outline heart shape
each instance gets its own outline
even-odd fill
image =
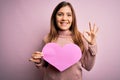
[[[62,47],[56,43],[49,43],[47,44],[43,47],[43,48],[42,52],[44,56],[43,55],[43,59],[53,66],[60,71],[63,71],[68,68],[74,64],[79,61],[82,55],[81,50],[77,45],[72,43],[68,44],[67,44]]]

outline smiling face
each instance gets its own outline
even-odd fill
[[[72,12],[70,7],[69,6],[65,6],[61,8],[60,9],[57,13],[56,16],[56,22],[59,29],[65,31],[65,30],[69,30],[71,26],[72,22]]]

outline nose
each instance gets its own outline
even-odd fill
[[[67,20],[67,16],[65,14],[62,18],[63,20]]]

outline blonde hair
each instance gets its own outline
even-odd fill
[[[50,27],[50,31],[48,35],[46,43],[54,41],[57,39],[59,34],[58,35],[59,28],[57,27],[56,20],[56,15],[60,8],[67,6],[69,6],[71,9],[72,13],[73,21],[71,25],[70,30],[71,31],[73,36],[72,37],[73,40],[75,44],[77,44],[81,49],[83,52],[83,47],[84,47],[82,39],[82,34],[78,31],[77,27],[76,18],[74,10],[72,6],[69,2],[64,1],[60,3],[59,3],[55,8],[52,14],[51,18]]]

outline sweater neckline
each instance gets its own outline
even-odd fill
[[[71,37],[72,33],[70,30],[66,30],[64,31],[58,31],[59,36],[62,37]]]

